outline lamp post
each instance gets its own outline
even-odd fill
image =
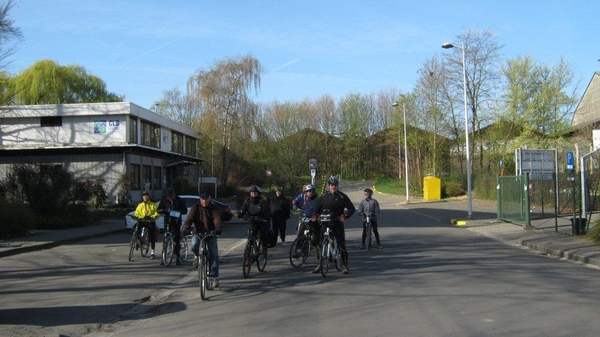
[[[467,110],[467,91],[466,68],[466,64],[465,57],[466,51],[464,43],[460,46],[455,45],[451,43],[443,43],[442,48],[446,49],[457,48],[462,51],[463,82],[463,91],[464,111],[465,127],[466,155],[467,177],[467,202],[468,218],[472,218],[472,198],[471,175],[470,150],[469,141],[468,113]]]
[[[404,155],[405,161],[405,182],[406,198],[407,204],[410,200],[409,199],[409,178],[408,163],[407,136],[406,115],[405,103],[404,105],[403,103],[403,114],[404,136],[404,143],[405,157]],[[394,102],[392,106],[397,107],[398,106],[398,102]],[[400,157],[400,144],[399,146],[399,159]],[[400,173],[400,168],[399,171]]]

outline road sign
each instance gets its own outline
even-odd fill
[[[567,172],[571,172],[570,173],[574,172],[574,157],[573,152],[568,152],[566,153],[567,159]]]

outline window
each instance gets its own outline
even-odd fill
[[[176,153],[183,154],[183,134],[175,132],[172,132],[172,137],[171,141],[172,141],[171,147],[171,151]]]
[[[141,183],[140,180],[140,165],[136,164],[131,164],[131,175],[132,177],[131,190],[140,190]]]
[[[142,177],[143,189],[146,190],[150,190],[151,186],[151,166],[145,165],[143,166]]]
[[[162,178],[161,167],[154,167],[154,173],[152,179],[152,185],[154,190],[158,190],[162,189]]]
[[[50,117],[41,117],[40,123],[41,127],[45,127],[62,126],[62,117],[60,116],[54,116]]]
[[[160,128],[159,126],[142,121],[141,124],[141,144],[144,145],[157,148],[160,148]]]
[[[185,154],[192,157],[198,157],[197,148],[197,139],[192,137],[186,136],[185,139],[186,143],[185,150]]]
[[[138,122],[136,118],[130,117],[129,132],[129,143],[133,143],[134,144],[138,143]]]

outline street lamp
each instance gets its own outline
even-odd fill
[[[467,104],[467,89],[466,70],[466,66],[465,57],[466,51],[464,43],[460,46],[455,45],[451,43],[443,43],[442,48],[446,49],[457,48],[462,51],[463,82],[463,90],[464,112],[465,125],[466,155],[467,177],[467,196],[468,218],[472,218],[472,198],[471,175],[471,171],[469,137],[468,119]]]
[[[406,198],[407,204],[409,201],[409,178],[407,150],[407,136],[406,115],[405,104],[403,104],[403,116],[404,134],[405,164],[405,174]],[[392,106],[397,107],[398,106],[398,102],[394,102]],[[400,157],[400,149],[399,151],[399,159]],[[400,168],[399,171],[400,173]]]

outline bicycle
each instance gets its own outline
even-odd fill
[[[290,248],[289,257],[291,265],[295,268],[299,268],[304,264],[313,248],[313,247],[318,251],[318,247],[313,244],[313,233],[310,228],[310,224],[311,218],[303,216],[301,216],[299,220],[298,228],[298,232],[303,231],[303,233],[294,240]],[[318,259],[318,252],[317,256]]]
[[[150,244],[148,228],[145,226],[141,226],[140,222],[149,223],[155,220],[152,218],[138,218],[134,216],[130,217],[138,222],[134,226],[131,242],[130,241],[129,261],[133,261],[133,255],[134,251],[139,249],[142,257],[146,257],[150,248]]]
[[[326,277],[328,272],[330,263],[334,262],[335,268],[339,271],[343,269],[342,263],[341,252],[334,234],[330,227],[333,225],[330,210],[326,209],[319,215],[319,222],[324,230],[321,248],[320,263],[322,276]]]
[[[190,246],[191,240],[193,236],[192,234],[186,235],[181,234],[180,249],[180,255],[182,262],[187,261],[189,256]]]
[[[248,231],[248,238],[244,250],[243,273],[244,278],[248,278],[250,273],[252,263],[256,261],[257,269],[262,273],[265,269],[268,257],[268,252],[263,247],[260,228],[267,221],[259,217],[251,216],[249,219],[251,223],[251,227]],[[259,224],[256,235],[257,236],[252,237],[252,229],[258,222]]]
[[[181,212],[177,211],[171,210],[169,214],[170,217],[168,222],[165,222],[165,226],[163,246],[162,253],[162,261],[165,266],[169,266],[172,262],[175,247],[175,243],[173,234],[170,229],[174,226],[178,226],[180,221]],[[173,224],[170,223],[174,220]]]
[[[369,250],[372,248],[372,243],[377,240],[375,240],[374,234],[372,226],[371,219],[372,214],[371,212],[367,212],[366,214],[365,212],[366,226],[366,249]]]
[[[206,291],[208,290],[212,290],[212,285],[211,287],[212,280],[209,275],[210,271],[210,254],[207,245],[207,240],[216,235],[214,231],[204,233],[198,233],[194,234],[200,241],[199,253],[198,260],[198,278],[200,291],[200,295],[202,300],[207,300]]]

